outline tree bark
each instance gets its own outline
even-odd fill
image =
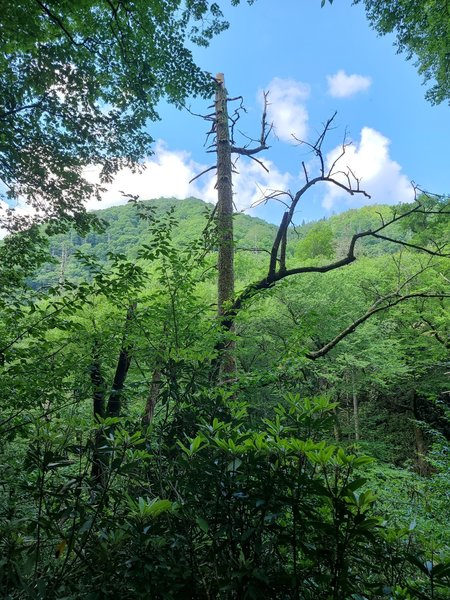
[[[152,379],[150,386],[149,392],[143,417],[142,418],[142,425],[147,428],[151,423],[153,419],[154,414],[154,410],[159,397],[161,384],[161,371],[159,368],[155,368],[153,372]]]
[[[430,473],[430,466],[426,460],[427,446],[424,434],[420,426],[415,422],[413,422],[416,452],[417,470],[421,476],[428,476]],[[414,390],[412,397],[412,409],[414,420],[420,420],[420,415],[418,399],[416,392]]]
[[[216,135],[217,170],[217,183],[218,197],[216,221],[217,225],[218,247],[218,315],[221,320],[226,316],[234,298],[234,247],[233,224],[233,202],[232,179],[231,147],[228,118],[227,101],[227,94],[223,74],[219,73],[216,77],[217,83],[215,101]],[[234,352],[234,342],[228,341],[225,346],[221,360],[220,370],[223,379],[233,377],[236,367]]]
[[[356,386],[355,381],[355,377],[354,370],[352,370],[351,374],[352,390],[353,412],[354,421],[355,441],[360,441],[360,432],[359,409],[359,404]]]
[[[136,308],[136,303],[132,303],[128,308],[126,317],[124,334],[117,364],[112,388],[109,396],[107,408],[107,416],[112,417],[120,416],[122,405],[122,398],[124,385],[128,372],[131,360],[131,345],[127,339],[130,324],[134,316],[134,312]]]

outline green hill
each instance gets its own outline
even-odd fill
[[[74,256],[77,251],[92,254],[100,260],[106,260],[108,252],[121,253],[125,254],[130,258],[136,257],[139,247],[150,240],[149,223],[140,218],[133,203],[96,211],[97,216],[107,224],[104,233],[92,232],[82,237],[73,230],[63,234],[54,235],[49,239],[50,253],[54,260],[41,268],[34,280],[39,284],[51,284],[57,281],[63,267],[65,277],[76,279],[83,276],[85,272]],[[161,198],[143,202],[144,206],[153,208],[156,217],[161,216],[172,207],[179,226],[173,231],[173,242],[180,246],[187,244],[199,236],[207,223],[208,214],[213,210],[213,206],[193,197],[182,201],[171,198]],[[269,249],[277,229],[275,225],[267,223],[261,219],[238,213],[235,219],[235,238],[237,247]]]
[[[91,254],[100,260],[106,260],[108,252],[122,253],[131,258],[136,258],[139,247],[143,244],[148,243],[150,236],[148,221],[141,219],[133,203],[96,211],[97,216],[106,224],[104,233],[92,232],[83,237],[73,230],[63,234],[54,235],[49,238],[50,253],[53,259],[40,269],[33,281],[40,286],[57,282],[63,271],[65,278],[76,280],[87,274],[74,255],[78,251]],[[314,237],[316,245],[321,243],[318,231],[325,228],[329,231],[328,235],[332,254],[319,247],[311,250],[310,245],[306,244],[310,257],[321,255],[329,257],[333,255],[340,256],[346,253],[349,240],[353,234],[378,225],[380,221],[380,214],[391,210],[386,206],[370,206],[357,209],[353,209],[321,221],[304,224],[299,227],[291,228],[289,238],[288,255],[294,255],[302,240]],[[144,207],[152,207],[156,217],[163,215],[172,207],[179,225],[173,232],[173,241],[180,246],[188,244],[201,234],[213,206],[195,198],[180,200],[172,198],[160,198],[143,202]],[[240,213],[236,215],[234,225],[236,249],[253,249],[270,250],[278,227],[259,218]],[[390,244],[373,239],[363,241],[358,252],[373,255],[389,251]],[[404,235],[398,226],[390,232],[400,237]],[[300,252],[302,258],[307,258]]]

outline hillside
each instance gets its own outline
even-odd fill
[[[63,273],[65,278],[76,280],[86,275],[84,268],[80,266],[75,256],[76,251],[91,254],[102,261],[106,260],[108,252],[121,253],[135,259],[140,245],[148,243],[150,236],[148,222],[140,218],[134,205],[127,204],[96,211],[97,216],[105,223],[105,233],[91,232],[83,238],[72,229],[69,233],[52,236],[49,240],[50,253],[54,261],[48,263],[35,275],[34,282],[40,285],[56,283]],[[390,211],[388,206],[371,206],[350,210],[318,222],[311,222],[291,229],[288,254],[293,255],[300,241],[311,235],[321,243],[317,232],[326,227],[333,255],[341,256],[346,253],[349,240],[353,234],[377,226],[380,220],[380,213]],[[173,233],[173,242],[180,247],[189,243],[201,234],[213,206],[195,198],[190,198],[181,201],[173,198],[160,198],[143,202],[144,206],[154,207],[156,217],[161,216],[173,207],[175,216],[179,224]],[[256,217],[240,213],[235,216],[234,227],[235,241],[237,250],[248,249],[270,250],[277,230],[276,226]],[[360,244],[359,252],[372,255],[379,255],[393,248],[388,244],[371,238]],[[319,248],[314,250],[308,249],[309,257],[330,254]],[[397,227],[390,230],[398,237],[402,237],[402,232]]]
[[[51,256],[55,259],[53,263],[49,263],[37,273],[36,281],[41,284],[53,283],[58,280],[62,267],[66,278],[80,278],[84,272],[73,255],[77,251],[92,254],[100,260],[106,260],[107,252],[124,253],[130,258],[135,258],[139,247],[149,241],[150,237],[148,222],[140,218],[133,204],[128,204],[96,211],[97,216],[106,224],[104,233],[91,232],[85,237],[81,237],[73,229],[69,233],[52,236],[49,241]],[[182,201],[171,198],[161,198],[147,201],[143,205],[154,208],[156,217],[163,216],[172,206],[179,225],[173,232],[173,242],[180,247],[191,242],[200,235],[207,222],[207,218],[214,207],[192,197]],[[277,227],[257,218],[239,214],[235,220],[235,239],[238,247],[252,247],[269,248]]]

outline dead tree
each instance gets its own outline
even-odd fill
[[[295,212],[300,202],[312,187],[322,183],[331,184],[342,189],[350,195],[360,195],[370,198],[369,194],[360,187],[360,181],[350,168],[340,171],[338,163],[344,156],[349,143],[344,139],[339,156],[328,166],[323,153],[323,144],[335,118],[336,112],[324,125],[322,132],[314,143],[299,141],[313,152],[319,164],[318,174],[312,177],[303,161],[304,185],[294,193],[287,191],[273,191],[262,198],[262,203],[272,199],[282,201],[286,207],[271,249],[267,273],[264,277],[248,286],[237,296],[229,307],[223,318],[223,327],[231,329],[238,313],[247,303],[259,293],[272,287],[285,278],[306,273],[326,273],[349,265],[356,260],[356,246],[360,240],[370,237],[383,240],[422,252],[430,256],[449,257],[446,244],[437,245],[433,248],[424,247],[388,236],[384,232],[389,226],[399,221],[415,215],[450,215],[448,208],[429,209],[420,200],[418,193],[423,191],[415,187],[415,202],[405,210],[394,209],[391,218],[386,220],[381,215],[379,226],[353,235],[351,239],[345,256],[328,264],[315,266],[288,265],[286,251],[289,231],[292,229]],[[386,310],[404,301],[414,298],[440,298],[448,296],[440,292],[418,293],[407,293],[401,288],[379,299],[362,315],[341,332],[332,340],[316,350],[308,353],[307,357],[314,360],[326,355],[343,339],[355,331],[357,327],[378,312]]]
[[[93,414],[95,422],[98,426],[105,415],[105,381],[102,373],[99,344],[97,338],[94,342],[92,353],[92,361],[90,369],[90,373],[93,395]],[[96,430],[93,443],[92,462],[91,476],[95,485],[103,485],[105,480],[107,465],[104,454],[101,450],[105,443],[103,432],[100,427]]]
[[[105,433],[101,427],[102,420],[106,417],[120,416],[122,402],[123,390],[130,365],[132,348],[128,338],[130,326],[135,314],[136,305],[134,301],[127,309],[123,336],[116,367],[113,383],[106,403],[107,391],[107,385],[103,376],[100,355],[100,349],[98,339],[94,341],[92,352],[92,362],[90,368],[90,375],[93,397],[93,411],[94,421],[98,426],[93,443],[92,466],[91,474],[94,485],[104,485],[106,479],[109,461],[108,453],[105,449],[106,443]]]
[[[229,278],[233,267],[228,267],[227,284],[228,296],[219,291],[219,312],[224,332],[232,332],[237,314],[252,299],[262,291],[269,289],[285,278],[306,273],[326,273],[349,265],[356,260],[356,248],[359,241],[369,237],[383,240],[422,252],[431,256],[450,256],[443,245],[432,249],[387,236],[385,230],[398,221],[417,215],[449,215],[449,211],[445,208],[435,210],[427,208],[418,197],[419,188],[415,188],[415,202],[405,210],[394,209],[391,218],[386,220],[381,215],[379,226],[353,235],[344,257],[324,265],[287,265],[287,249],[288,235],[294,225],[294,216],[299,205],[311,188],[319,184],[330,184],[343,190],[351,196],[360,195],[370,199],[369,193],[360,187],[360,178],[348,167],[342,170],[339,163],[344,156],[350,143],[344,137],[340,154],[328,165],[322,148],[336,118],[336,112],[324,125],[320,134],[314,143],[296,140],[311,151],[318,163],[318,171],[313,177],[306,163],[302,162],[304,185],[295,192],[276,190],[264,195],[260,202],[275,200],[282,202],[286,207],[272,245],[266,276],[248,286],[236,296]],[[223,209],[221,198],[227,198],[227,219],[232,209],[232,175],[234,171],[231,156],[235,154],[249,157],[266,169],[265,164],[254,156],[260,152],[269,148],[267,141],[273,125],[267,126],[266,113],[268,93],[264,93],[264,106],[260,136],[258,140],[249,138],[249,144],[239,147],[234,142],[234,130],[239,117],[239,108],[232,117],[228,116],[226,106],[231,100],[243,100],[239,98],[226,98],[223,75],[219,74],[216,79],[217,90],[215,112],[203,117],[213,123],[210,133],[216,136],[209,150],[218,154],[217,164],[197,175],[194,179],[216,168],[218,173],[217,187],[220,192],[227,187],[223,197],[219,192],[218,211],[218,223],[223,224],[221,245],[230,249],[232,242],[232,221],[219,220]],[[326,355],[342,340],[373,315],[412,298],[441,298],[446,296],[439,291],[435,293],[407,292],[402,288],[376,300],[367,311],[342,331],[333,339],[307,354],[307,358],[314,360]],[[215,347],[222,358],[230,347],[230,342],[221,340]],[[219,171],[219,156],[223,145],[226,150],[226,159],[221,157],[220,164],[227,167]],[[219,257],[219,280],[221,277],[221,261]],[[232,261],[232,253],[228,257],[228,261]],[[228,120],[228,128],[224,127]]]
[[[113,383],[109,397],[106,412],[107,416],[115,417],[120,416],[122,405],[123,390],[131,361],[131,355],[132,347],[128,339],[130,326],[134,318],[136,307],[136,303],[134,302],[128,307],[127,311],[123,337],[118,359]]]
[[[193,181],[208,171],[216,170],[217,176],[217,181],[216,185],[218,198],[215,214],[217,233],[218,259],[217,265],[218,275],[218,316],[220,321],[226,320],[229,310],[235,300],[234,283],[234,253],[233,214],[234,210],[232,176],[235,171],[232,161],[232,155],[246,156],[259,163],[262,167],[266,168],[262,162],[255,158],[256,154],[268,148],[267,141],[272,126],[267,126],[266,116],[267,94],[265,100],[259,140],[248,139],[249,144],[237,146],[234,141],[234,131],[242,109],[242,98],[228,98],[223,73],[218,73],[215,78],[216,91],[215,95],[214,112],[202,117],[212,122],[212,126],[207,136],[213,135],[214,139],[208,151],[216,154],[216,164],[196,176]],[[236,369],[234,350],[235,345],[232,338],[233,324],[225,323],[225,331],[230,334],[225,342],[221,344],[220,372],[222,381],[233,380]],[[233,101],[240,101],[239,107],[235,110],[233,115],[229,115],[228,104]]]
[[[217,171],[217,191],[218,199],[216,211],[217,238],[218,248],[218,315],[220,320],[234,299],[234,246],[233,223],[233,201],[230,133],[228,119],[227,94],[223,74],[217,74],[216,79],[215,116]],[[221,365],[222,376],[227,378],[232,377],[236,369],[234,354],[234,343],[229,341],[224,353]]]
[[[217,74],[216,79],[215,117],[217,168],[217,188],[218,200],[216,214],[218,249],[218,310],[219,318],[223,315],[228,304],[234,299],[234,250],[233,227],[233,202],[232,179],[231,149],[227,102],[227,94],[223,74]]]

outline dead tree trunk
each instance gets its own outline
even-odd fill
[[[353,409],[354,425],[355,437],[355,441],[360,441],[360,431],[359,408],[359,403],[357,389],[355,382],[355,374],[352,368],[351,375],[352,391]]]
[[[128,372],[131,360],[131,345],[127,339],[131,322],[133,320],[136,307],[136,303],[134,303],[129,306],[127,312],[122,344],[120,351],[111,392],[109,396],[107,408],[107,416],[112,417],[120,416],[122,404],[123,389]]]
[[[218,311],[219,319],[223,319],[234,299],[234,248],[233,225],[233,202],[231,148],[227,104],[227,92],[224,81],[224,77],[221,73],[216,76],[217,83],[215,101],[216,144],[217,162],[217,181],[218,199],[216,220],[218,241]],[[233,377],[236,367],[234,352],[234,342],[228,340],[223,353],[220,369],[223,377],[228,378]]]
[[[235,308],[234,275],[233,196],[232,178],[233,168],[231,157],[234,154],[245,156],[255,161],[268,172],[268,168],[254,156],[268,147],[267,141],[273,125],[267,126],[267,93],[264,93],[264,108],[261,121],[261,132],[258,140],[249,138],[255,145],[245,144],[241,147],[234,145],[234,128],[239,118],[239,114],[243,109],[242,105],[236,110],[230,119],[228,113],[228,101],[242,100],[241,97],[228,99],[223,73],[218,73],[214,79],[216,88],[213,114],[203,115],[204,119],[214,123],[207,136],[214,134],[214,142],[211,146],[216,154],[216,164],[206,169],[192,179],[189,183],[213,169],[217,171],[217,182],[218,200],[215,212],[215,220],[217,231],[218,261],[218,317],[224,334],[216,345],[218,356],[213,362],[212,377],[215,381],[218,375],[222,382],[234,381],[236,372],[235,345],[233,340],[234,320],[237,312]]]
[[[128,306],[123,337],[116,368],[113,384],[108,399],[106,408],[106,386],[101,368],[99,344],[95,340],[93,349],[90,375],[93,393],[93,409],[94,419],[97,424],[106,416],[111,417],[120,416],[123,390],[131,360],[131,345],[128,340],[129,329],[136,307],[136,302]],[[105,447],[107,446],[104,429],[98,428],[95,434],[92,458],[92,464],[91,473],[94,484],[104,485],[106,479],[109,462],[109,455]]]

